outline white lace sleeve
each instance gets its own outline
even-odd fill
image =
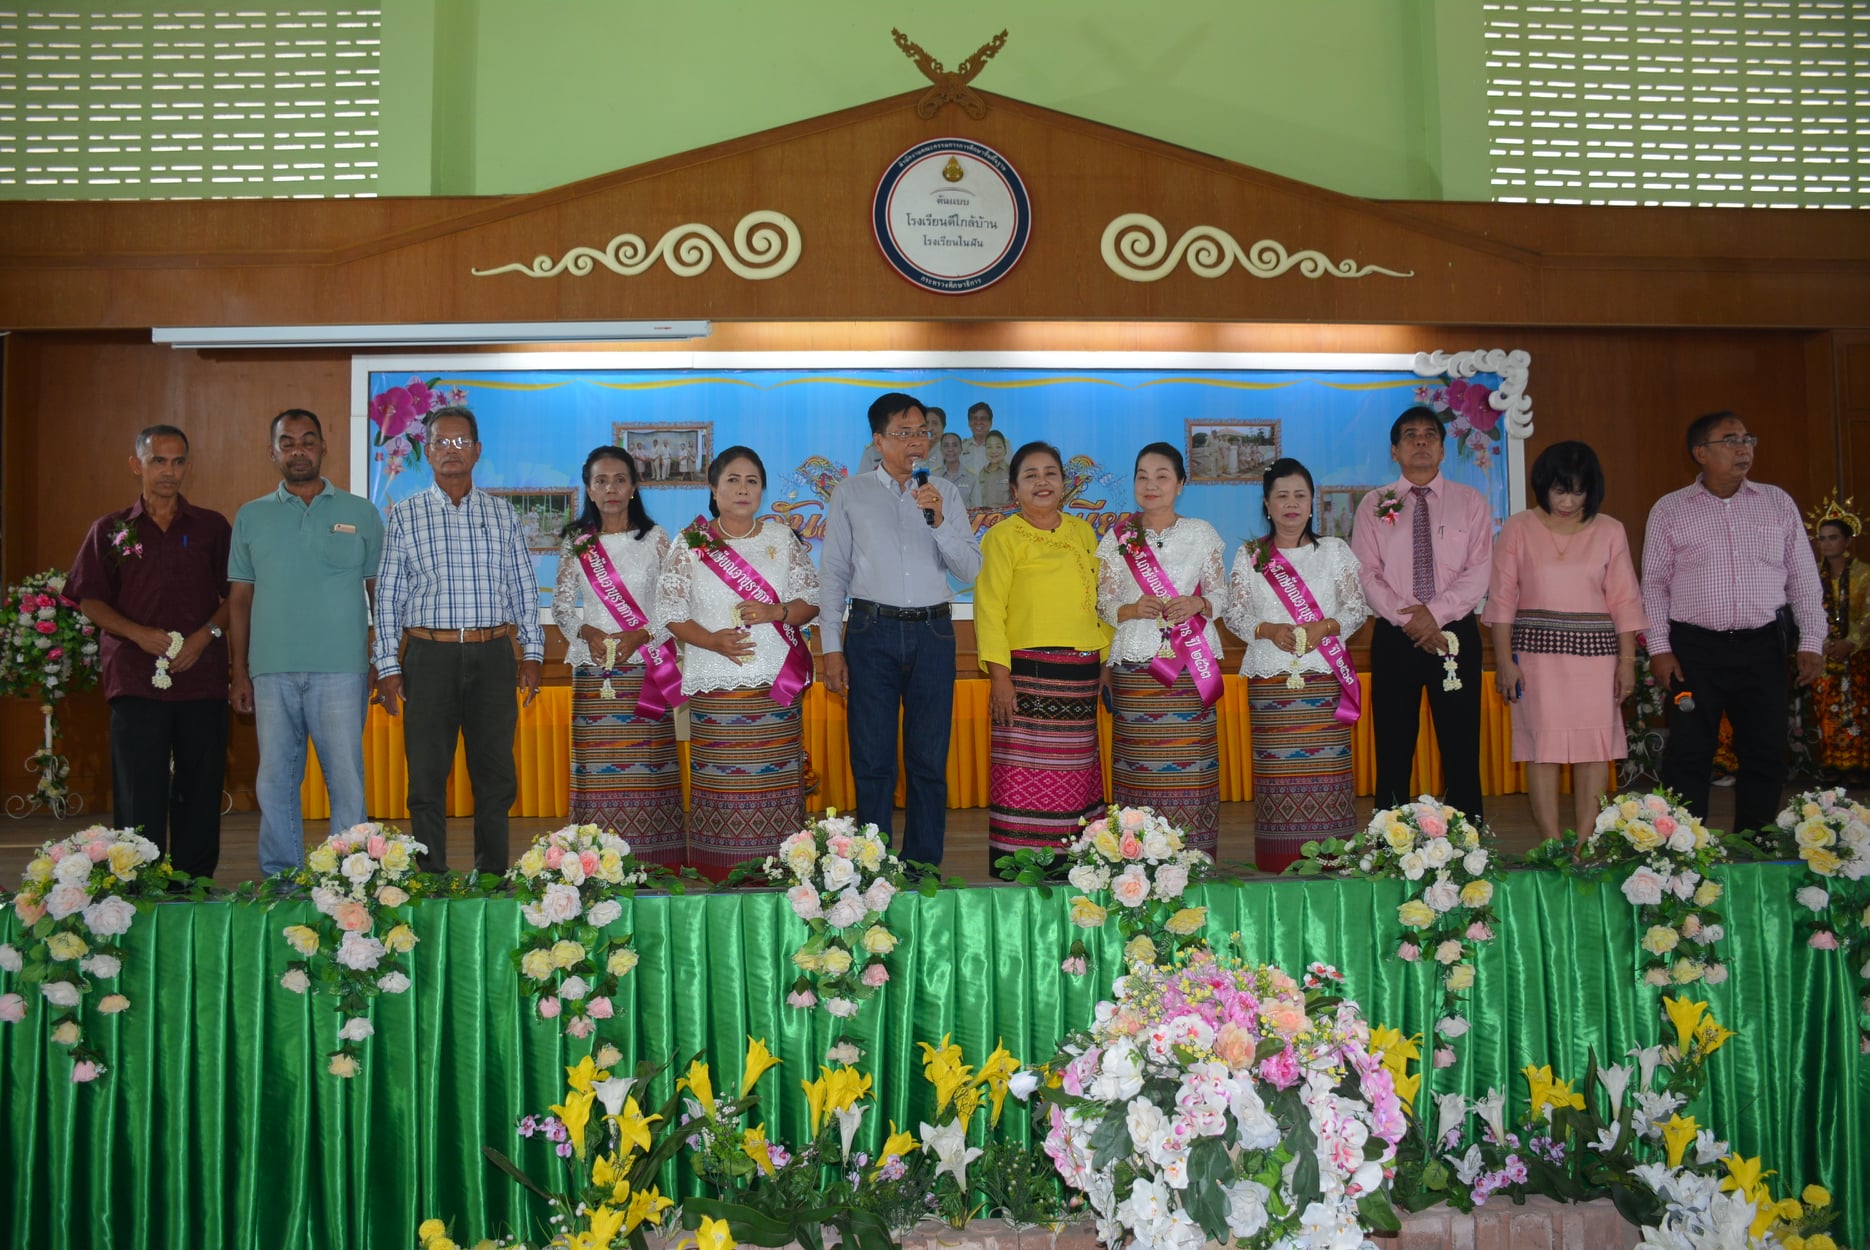
[[[649,645],[661,645],[671,641],[666,621],[659,616],[661,571],[667,568],[672,547],[669,534],[659,526],[653,528],[657,577],[655,584],[657,602],[641,605],[648,619]]]
[[[1202,568],[1200,583],[1202,593],[1210,602],[1213,608],[1212,619],[1224,620],[1233,598],[1223,558],[1223,547],[1217,531],[1209,547]]]
[[[1334,579],[1337,607],[1334,616],[1339,624],[1341,637],[1348,640],[1369,617],[1370,612],[1361,583],[1361,566],[1348,547],[1340,542]]]
[[[1249,579],[1257,576],[1252,569],[1252,559],[1248,546],[1244,544],[1235,556],[1223,619],[1229,630],[1242,640],[1250,644],[1255,639],[1255,631],[1265,618],[1255,609]]]
[[[1097,551],[1099,566],[1097,605],[1099,617],[1115,628],[1118,624],[1118,613],[1121,607],[1140,598],[1140,591],[1127,566],[1117,552],[1116,530],[1112,529],[1101,539]]]
[[[686,545],[672,544],[662,563],[657,585],[656,605],[653,611],[652,622],[657,631],[666,632],[668,625],[693,619],[694,613],[691,596],[692,559]]]
[[[818,572],[811,559],[808,546],[797,538],[796,533],[783,525],[790,546],[785,587],[782,593],[782,602],[798,600],[817,606],[819,601],[819,581]]]
[[[572,552],[572,541],[568,539],[560,543],[557,574],[551,609],[555,625],[567,641],[566,664],[574,668],[595,663],[580,632],[583,619],[581,596],[584,581],[577,558]]]

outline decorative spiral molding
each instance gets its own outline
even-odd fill
[[[1201,225],[1187,229],[1170,249],[1164,225],[1148,214],[1132,213],[1113,218],[1103,233],[1100,251],[1107,266],[1121,277],[1134,282],[1154,282],[1172,273],[1186,254],[1189,271],[1209,280],[1224,275],[1236,261],[1250,275],[1264,279],[1275,278],[1296,267],[1301,276],[1312,279],[1327,275],[1342,278],[1359,278],[1373,273],[1396,278],[1413,278],[1413,271],[1400,272],[1374,265],[1359,266],[1352,258],[1334,262],[1318,251],[1304,250],[1292,254],[1278,241],[1263,238],[1244,250],[1230,233],[1218,227]]]
[[[1523,350],[1508,351],[1492,349],[1447,353],[1438,351],[1416,354],[1413,364],[1414,373],[1426,377],[1446,376],[1467,379],[1478,373],[1493,373],[1501,378],[1501,387],[1489,393],[1489,406],[1502,413],[1506,431],[1513,438],[1525,440],[1533,433],[1532,401],[1525,393],[1529,375],[1530,354]]]
[[[549,255],[539,255],[530,264],[515,262],[494,268],[470,270],[474,277],[486,277],[513,272],[538,279],[566,273],[580,277],[591,275],[599,264],[619,275],[632,278],[645,272],[660,259],[679,277],[693,277],[706,272],[716,257],[738,277],[752,281],[767,280],[790,272],[802,253],[802,240],[796,224],[783,213],[759,209],[742,217],[734,229],[732,247],[709,225],[691,222],[671,228],[650,248],[638,234],[626,232],[613,237],[603,248],[575,246],[556,261]]]

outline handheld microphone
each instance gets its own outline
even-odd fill
[[[1670,687],[1672,700],[1677,709],[1683,712],[1694,712],[1696,705],[1692,690],[1679,674],[1672,677],[1670,681]]]
[[[930,478],[930,464],[925,458],[916,462],[912,469],[912,475],[918,489],[928,487]],[[922,511],[926,523],[933,528],[936,524],[934,510],[925,507]]]

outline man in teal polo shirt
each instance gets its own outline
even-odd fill
[[[325,449],[320,422],[309,410],[288,409],[272,420],[270,454],[283,479],[276,491],[243,505],[235,517],[229,563],[232,667],[231,700],[236,711],[255,713],[260,755],[255,788],[261,811],[259,867],[267,875],[301,866],[304,856],[301,796],[308,738],[315,747],[328,787],[333,833],[365,821],[362,737],[367,711],[369,601],[381,557],[384,529],[376,508],[362,497],[336,489],[321,473]]]

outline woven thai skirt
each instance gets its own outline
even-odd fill
[[[1146,664],[1120,664],[1113,668],[1114,717],[1112,743],[1112,801],[1121,806],[1148,806],[1183,831],[1187,845],[1213,856],[1217,847],[1219,804],[1218,719],[1214,709],[1204,705],[1191,675],[1185,667],[1172,687],[1163,687],[1150,673]]]
[[[1056,848],[1076,838],[1082,819],[1103,807],[1103,786],[1096,718],[1101,661],[1095,652],[1051,651],[1013,651],[1009,666],[1017,698],[1013,724],[992,726],[990,788],[989,845],[994,854],[1026,847]]]
[[[1255,863],[1261,871],[1276,872],[1300,857],[1300,849],[1306,841],[1351,834],[1356,823],[1350,726],[1334,719],[1341,687],[1330,674],[1306,674],[1302,690],[1288,690],[1285,676],[1248,679],[1255,814]]]
[[[804,827],[802,775],[801,699],[784,708],[771,700],[769,687],[690,694],[687,704],[690,711],[690,806],[687,837],[687,863],[716,880],[744,859],[776,853],[782,839]]]
[[[685,857],[680,765],[673,713],[651,720],[634,715],[645,669],[637,664],[609,674],[615,698],[602,697],[605,673],[588,667],[574,671],[571,716],[570,818],[573,822],[594,824],[625,838],[638,859],[677,866]]]

